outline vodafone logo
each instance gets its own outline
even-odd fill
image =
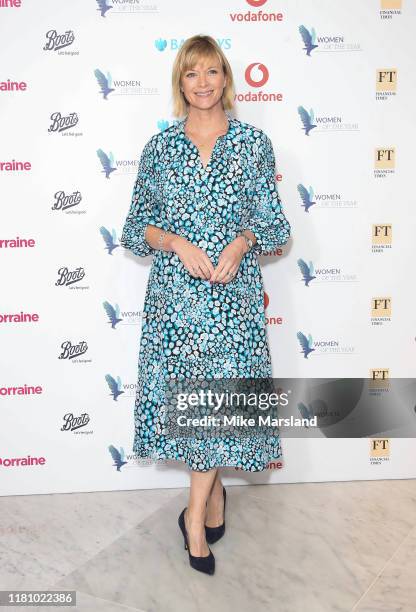
[[[266,0],[246,0],[247,4],[254,7],[259,7],[263,5],[268,1]]]
[[[283,99],[283,94],[280,92],[271,90],[269,83],[266,91],[262,89],[265,84],[269,82],[270,75],[267,66],[260,62],[251,62],[246,68],[244,72],[245,81],[249,86],[247,91],[238,91],[235,97],[236,101],[243,103],[270,103],[281,102]],[[274,86],[274,79],[271,86]]]
[[[264,308],[266,309],[268,307],[269,303],[269,297],[267,293],[265,291],[264,293]]]
[[[269,77],[269,72],[267,68],[264,64],[257,62],[251,64],[246,68],[245,73],[245,79],[248,84],[253,87],[261,87],[268,81]]]

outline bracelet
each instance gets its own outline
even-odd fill
[[[160,235],[159,235],[157,247],[162,250],[162,243],[164,239],[165,235],[166,237],[167,231],[165,230],[164,229]]]

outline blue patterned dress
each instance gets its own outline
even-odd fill
[[[140,457],[185,461],[192,470],[203,471],[222,466],[237,467],[247,471],[265,470],[269,462],[282,456],[279,436],[210,439],[170,438],[163,431],[165,381],[182,377],[204,378],[260,378],[273,376],[265,319],[263,278],[257,258],[258,254],[271,251],[288,241],[291,229],[282,209],[275,181],[275,159],[271,140],[262,130],[235,118],[227,112],[228,132],[217,139],[208,165],[204,168],[197,148],[186,135],[184,129],[186,118],[150,138],[144,147],[140,160],[130,208],[123,228],[121,244],[138,256],[154,255],[145,296],[138,364],[138,380],[134,414],[135,428],[133,451]],[[243,258],[236,276],[228,283],[215,283],[192,277],[176,253],[151,248],[144,237],[148,223],[183,236],[205,251],[215,267],[222,249],[244,229],[250,229],[258,239],[255,245]]]

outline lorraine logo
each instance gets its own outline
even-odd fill
[[[106,75],[100,70],[95,68],[94,74],[98,83],[100,87],[100,92],[105,100],[108,100],[107,96],[116,89],[112,87],[113,81],[109,71]]]
[[[308,136],[310,131],[317,126],[314,122],[315,118],[313,109],[310,109],[309,113],[303,106],[298,106],[298,113],[300,117],[303,127],[305,131],[305,135]]]
[[[298,184],[297,189],[302,201],[301,205],[304,209],[305,212],[309,212],[309,208],[310,208],[316,203],[314,200],[314,190],[310,185],[308,191],[303,184]]]
[[[160,39],[155,40],[154,43],[155,46],[158,51],[164,51],[167,47],[167,41],[168,40],[159,38]]]
[[[309,334],[307,338],[300,330],[297,334],[297,337],[302,349],[301,351],[303,354],[305,359],[309,357],[308,356],[311,352],[315,350],[316,349],[312,348],[313,340],[311,334]]]
[[[258,62],[254,62],[247,67],[245,71],[245,79],[248,84],[253,87],[262,87],[268,81],[269,77],[269,72],[267,68],[264,64]],[[261,73],[262,77],[253,78],[253,73],[255,68]]]
[[[117,379],[114,379],[110,374],[106,374],[105,379],[110,390],[110,394],[113,398],[114,401],[117,401],[118,397],[125,392],[122,389],[121,391],[122,383],[121,379],[118,375]]]
[[[117,169],[114,166],[114,157],[111,151],[108,156],[101,148],[96,151],[103,168],[102,172],[104,173],[107,179],[109,179],[111,173]]]
[[[112,329],[115,329],[115,327],[119,322],[123,320],[123,318],[120,318],[120,309],[118,304],[116,304],[114,308],[108,301],[104,301],[106,302],[103,302],[103,306],[108,317],[108,323],[110,323]]]
[[[120,446],[120,451],[115,447],[113,445],[109,445],[108,449],[111,455],[114,462],[113,464],[117,469],[118,470],[115,470],[120,472],[122,466],[126,464],[125,458],[125,454],[124,449]]]
[[[299,258],[297,261],[298,266],[302,275],[302,279],[304,282],[306,287],[309,287],[309,283],[317,277],[315,276],[314,275],[314,267],[312,261],[310,261],[308,265],[303,259]]]
[[[115,229],[113,228],[111,234],[108,229],[103,226],[100,227],[100,232],[102,236],[105,243],[105,249],[107,249],[109,255],[111,256],[114,249],[119,247],[120,245],[116,243],[117,238]]]
[[[316,31],[312,27],[310,31],[303,25],[299,26],[299,31],[301,35],[304,45],[303,50],[306,50],[306,55],[310,57],[312,51],[320,45],[315,44],[316,42]]]

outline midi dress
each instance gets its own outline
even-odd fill
[[[208,378],[265,378],[273,376],[264,305],[264,283],[257,255],[274,250],[288,241],[292,229],[284,213],[276,184],[275,157],[271,140],[263,130],[233,117],[227,110],[228,132],[217,139],[207,166],[203,166],[197,146],[185,135],[186,117],[151,137],[142,149],[130,207],[122,230],[121,245],[141,257],[153,255],[144,301],[138,361],[138,373],[134,415],[133,452],[140,458],[183,461],[193,470],[202,472],[218,467],[233,467],[248,471],[263,471],[271,461],[282,457],[280,435],[211,438],[203,439],[167,436],[164,427],[166,381],[181,377]],[[152,248],[144,238],[148,223],[182,236],[205,251],[216,268],[221,250],[246,228],[255,234],[257,242],[243,257],[238,272],[230,282],[210,284],[209,280],[192,277],[176,253]]]

